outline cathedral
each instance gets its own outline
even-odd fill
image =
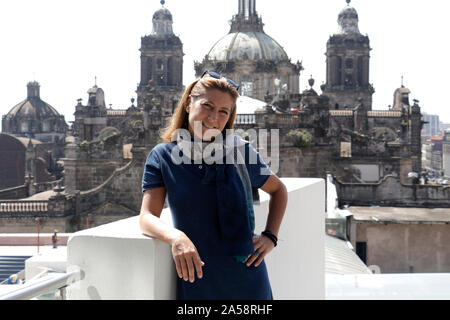
[[[428,192],[426,188],[416,191],[411,198],[403,197],[402,192],[413,187],[409,173],[421,173],[421,113],[418,101],[409,102],[410,91],[403,86],[396,89],[393,107],[389,110],[372,110],[373,88],[369,81],[370,61],[370,38],[359,33],[358,14],[348,1],[337,17],[338,32],[330,37],[326,45],[326,82],[320,88],[322,92],[318,94],[313,78],[309,79],[310,88],[300,93],[299,78],[303,67],[301,62],[293,63],[281,45],[264,32],[262,20],[256,10],[257,0],[237,0],[236,15],[232,16],[230,32],[214,43],[201,62],[195,62],[195,71],[198,77],[206,69],[213,69],[239,82],[242,99],[238,101],[238,109],[245,109],[246,105],[259,106],[237,115],[236,129],[278,129],[280,140],[276,147],[279,152],[278,175],[282,177],[326,177],[329,173],[335,178],[341,205],[362,204],[418,206],[430,203],[450,207],[448,191]],[[33,232],[35,223],[32,217],[41,216],[43,230],[56,228],[69,232],[96,225],[139,214],[142,196],[140,183],[145,159],[150,149],[159,142],[159,130],[165,126],[183,92],[183,41],[173,33],[173,15],[161,0],[161,8],[152,15],[152,32],[141,37],[140,56],[140,79],[136,89],[137,99],[124,109],[113,109],[105,104],[105,92],[96,84],[87,90],[88,99],[85,106],[80,99],[74,107],[75,120],[70,129],[55,109],[39,98],[39,83],[29,82],[27,99],[15,106],[3,118],[3,132],[0,136],[0,153],[1,160],[16,155],[15,161],[0,161],[0,170],[8,183],[0,186],[1,211],[9,220],[0,219],[0,232]],[[38,198],[41,203],[39,209],[22,210],[21,203]],[[270,144],[264,154],[268,163],[274,165],[270,152],[276,148]],[[23,217],[14,227],[10,221],[17,216]],[[42,171],[47,175],[43,182]]]

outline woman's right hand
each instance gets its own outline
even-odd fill
[[[174,259],[176,265],[176,269],[178,276],[186,281],[190,281],[192,284],[195,280],[195,273],[200,280],[203,276],[202,268],[205,264],[201,259],[195,246],[192,242],[184,233],[180,231],[173,239],[171,242],[173,259]]]

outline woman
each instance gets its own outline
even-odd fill
[[[161,240],[171,245],[173,258],[178,276],[177,299],[272,299],[272,292],[263,258],[277,245],[277,237],[287,202],[286,188],[277,176],[271,173],[268,168],[251,145],[227,133],[232,129],[236,114],[236,103],[239,87],[235,82],[212,71],[205,71],[201,78],[193,82],[186,90],[168,126],[162,134],[163,143],[157,145],[148,155],[143,176],[143,198],[140,216],[140,227],[144,234]],[[251,195],[251,188],[260,188],[270,195],[269,213],[264,233],[254,236],[253,201]],[[168,225],[159,219],[166,197],[172,213],[174,227]],[[223,152],[216,148],[207,158],[201,151],[213,144],[223,146]],[[188,148],[201,145],[199,153]]]

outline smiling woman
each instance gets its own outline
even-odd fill
[[[203,92],[198,95],[190,95],[191,99],[191,103],[186,108],[186,112],[189,114],[188,119],[188,124],[189,132],[194,135],[203,140],[209,141],[220,133],[225,127],[234,108],[233,96],[224,93],[217,89],[211,89],[207,90],[202,88]]]
[[[227,299],[266,300],[273,298],[264,258],[277,245],[277,236],[286,206],[287,198],[286,188],[276,175],[272,173],[253,147],[227,130],[232,129],[236,113],[236,101],[239,95],[237,90],[239,86],[231,80],[212,72],[205,74],[188,86],[172,118],[169,126],[163,133],[164,143],[159,144],[149,153],[145,165],[142,184],[143,198],[140,216],[140,226],[143,233],[166,242],[172,246],[172,253],[178,276],[177,299]],[[270,194],[271,201],[265,230],[256,236],[253,206],[252,189],[259,188]],[[199,145],[216,144],[226,151],[211,162],[206,158],[197,159],[190,148],[181,148],[183,155],[188,161],[176,162],[174,158],[183,144],[194,145],[196,140],[204,141]],[[165,224],[159,218],[166,199],[171,210],[174,227]],[[222,136],[227,143],[223,144]]]
[[[201,78],[193,82],[186,90],[180,102],[171,119],[168,127],[162,131],[161,139],[165,142],[175,141],[174,135],[179,128],[188,129],[192,135],[194,135],[195,121],[200,121],[202,126],[202,134],[197,134],[197,138],[203,138],[203,133],[208,129],[217,129],[220,133],[225,129],[232,129],[236,116],[236,101],[239,96],[237,89],[236,84],[231,83],[225,78],[218,79],[213,77],[206,72]],[[211,140],[210,136],[207,140]]]

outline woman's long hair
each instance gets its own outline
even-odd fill
[[[217,79],[206,75],[200,79],[198,79],[189,85],[186,89],[173,114],[167,127],[162,130],[160,136],[163,142],[170,142],[174,140],[174,134],[176,130],[181,128],[188,129],[188,113],[186,112],[186,108],[191,102],[191,96],[197,96],[202,94],[205,90],[212,89],[216,89],[229,94],[233,100],[233,107],[228,121],[225,126],[224,130],[233,128],[237,110],[236,105],[236,101],[239,96],[239,94],[235,87],[227,82],[226,78]]]

